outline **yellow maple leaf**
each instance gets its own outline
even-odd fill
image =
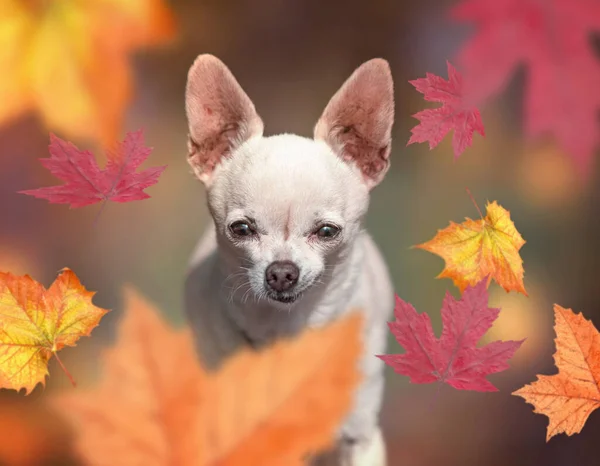
[[[538,380],[512,393],[522,397],[536,408],[534,412],[546,415],[549,419],[546,441],[560,433],[572,435],[581,431],[591,412],[600,407],[600,334],[591,321],[585,319],[582,314],[576,314],[570,309],[566,309],[556,304],[554,304],[556,340],[556,351],[554,355],[555,364],[559,374],[549,376],[545,375],[538,375]]]
[[[326,448],[333,439],[336,430],[351,406],[355,387],[359,380],[358,358],[361,352],[360,338],[361,318],[356,313],[320,330],[309,331],[295,339],[281,341],[259,352],[247,350],[234,355],[216,372],[205,372],[197,358],[190,329],[173,331],[160,319],[158,311],[130,289],[126,294],[126,311],[119,326],[117,344],[106,352],[103,378],[98,386],[86,392],[71,393],[54,398],[54,405],[73,424],[78,452],[89,465],[111,464],[115,466],[137,464],[160,466],[175,464],[182,466],[237,466],[302,465],[304,455]]]
[[[25,389],[26,394],[30,393],[38,383],[44,384],[48,369],[48,361],[53,354],[66,372],[56,353],[66,346],[74,346],[81,336],[89,336],[100,320],[109,311],[92,305],[92,298],[95,293],[86,290],[72,271],[64,269],[48,290],[27,275],[19,277],[9,273],[0,273],[0,388]]]
[[[435,278],[451,278],[461,292],[469,285],[473,286],[488,276],[488,285],[492,278],[508,292],[512,290],[522,293],[527,296],[523,281],[524,271],[521,258],[518,251],[526,243],[511,220],[509,212],[494,201],[486,205],[487,215],[477,220],[467,219],[461,224],[451,222],[447,228],[439,230],[433,240],[414,246],[441,256],[445,261],[445,269]]]
[[[126,104],[130,95],[132,78],[127,59],[129,52],[137,48],[165,40],[173,35],[172,16],[161,0],[0,0],[0,69],[4,70],[0,78],[0,125],[30,110],[36,108],[48,127],[63,133],[69,138],[85,137],[95,139],[106,145],[112,144],[118,137]]]

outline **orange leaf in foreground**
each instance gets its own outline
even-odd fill
[[[194,466],[205,465],[236,466],[301,465],[303,455],[327,447],[333,439],[337,427],[351,407],[354,389],[359,380],[358,372],[360,317],[355,314],[320,330],[310,331],[296,339],[280,342],[260,352],[245,351],[235,355],[216,373],[205,373],[197,359],[190,330],[173,331],[160,319],[158,311],[133,292],[128,290],[125,316],[121,322],[116,346],[105,354],[105,374],[99,386],[89,391],[65,395],[55,400],[55,405],[73,424],[79,453],[88,465],[97,465]]]
[[[10,121],[30,110],[36,110],[49,128],[64,134],[70,139],[81,137],[93,138],[107,145],[118,139],[126,107],[129,101],[133,82],[129,59],[130,53],[137,49],[163,41],[174,35],[174,20],[163,0],[88,0],[84,1],[44,0],[2,0],[0,11],[0,77],[0,124]]]
[[[451,278],[462,293],[468,285],[473,286],[485,278],[493,279],[508,292],[513,290],[527,295],[523,281],[524,271],[519,251],[525,242],[512,221],[509,212],[494,201],[487,204],[487,215],[477,220],[466,218],[465,222],[458,224],[451,222],[447,228],[440,230],[432,240],[415,246],[440,256],[445,260],[445,269],[435,278]]]
[[[535,407],[534,412],[548,416],[547,440],[560,433],[572,435],[581,431],[591,412],[600,407],[600,334],[591,321],[585,319],[582,314],[575,314],[571,309],[567,309],[555,304],[554,309],[555,314],[556,348],[554,359],[559,372],[555,375],[538,375],[538,380],[512,393],[520,396]]]
[[[0,273],[0,388],[9,388],[19,390],[25,387],[26,394],[30,393],[38,383],[44,383],[48,370],[48,360],[54,355],[62,366],[57,354],[64,346],[75,346],[78,339],[82,336],[89,336],[107,311],[92,304],[92,298],[95,293],[86,290],[73,272],[65,268],[48,290],[27,275],[21,277],[8,273]]]

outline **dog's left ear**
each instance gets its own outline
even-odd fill
[[[328,143],[344,160],[355,164],[360,170],[369,189],[373,188],[382,180],[390,165],[389,159],[391,148],[391,133],[394,117],[394,100],[392,76],[388,62],[382,59],[373,59],[366,62],[357,69],[331,99],[314,129],[314,137]]]

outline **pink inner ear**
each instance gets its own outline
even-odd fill
[[[198,144],[191,138],[189,139],[188,150],[189,161],[192,165],[197,175],[207,175],[213,172],[218,163],[224,158],[228,156],[230,152],[237,133],[239,132],[237,127],[233,127],[229,129],[225,128],[222,132],[206,136],[203,140],[202,145]],[[207,113],[212,112],[209,108]]]
[[[386,170],[389,163],[390,144],[383,147],[373,147],[369,141],[368,136],[365,138],[357,131],[356,127],[344,127],[338,134],[337,139],[343,147],[342,155],[344,160],[355,163],[365,177],[374,180],[378,178],[379,174]]]
[[[254,135],[262,133],[263,125],[256,112],[253,104],[229,70],[220,60],[210,55],[200,55],[189,71],[186,93],[186,109],[188,118],[190,138],[188,146],[190,163],[198,176],[204,180],[211,174],[218,163],[230,153],[232,149]]]
[[[370,184],[377,184],[383,177],[389,165],[389,156],[391,148],[391,131],[394,115],[393,84],[388,64],[384,60],[374,59],[360,66],[332,98],[315,128],[315,138],[323,139],[339,151],[344,160],[353,161]]]

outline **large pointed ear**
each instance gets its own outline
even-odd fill
[[[388,62],[382,59],[373,59],[358,67],[331,99],[315,127],[314,134],[315,139],[325,140],[346,162],[355,164],[360,170],[369,189],[373,188],[382,180],[390,165],[389,159],[391,148],[391,133],[394,117],[394,106],[393,83]]]
[[[197,177],[207,186],[211,184],[213,171],[219,162],[233,150],[251,137],[263,135],[263,123],[257,113],[253,104],[230,71],[220,60],[208,53],[197,57],[189,71],[186,92],[186,110],[189,129],[188,152],[188,161]]]

